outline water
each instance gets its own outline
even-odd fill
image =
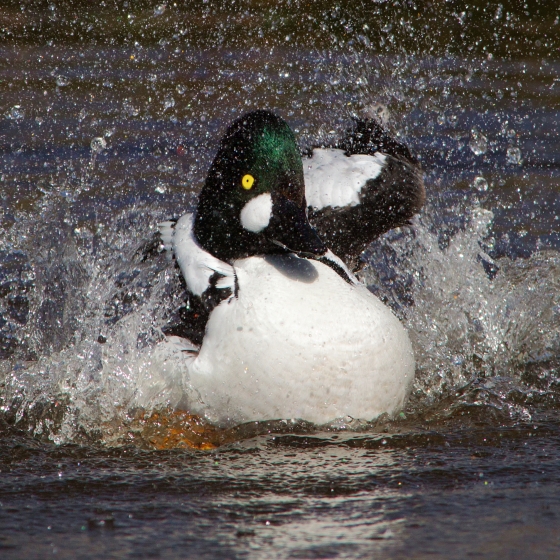
[[[246,3],[148,3],[115,8],[76,3],[45,8],[8,4],[4,21],[0,73],[1,238],[0,243],[0,437],[0,548],[5,558],[230,557],[265,558],[558,557],[560,512],[556,499],[559,473],[560,235],[558,108],[560,99],[557,7],[471,4],[460,10],[450,5],[340,3],[327,9],[288,1],[270,7]],[[411,228],[390,232],[367,250],[363,279],[392,308],[410,331],[417,359],[417,376],[409,404],[399,417],[365,424],[346,419],[326,428],[288,421],[211,431],[173,407],[180,406],[180,383],[156,365],[161,326],[184,297],[174,269],[157,250],[156,223],[191,209],[224,127],[239,114],[258,107],[275,109],[292,125],[303,148],[335,138],[354,114],[377,114],[422,158],[429,202]]]
[[[540,425],[514,429],[496,428],[457,430],[449,434],[435,433],[375,437],[370,435],[271,436],[234,445],[213,454],[183,451],[143,452],[135,448],[101,449],[72,446],[46,447],[14,436],[2,445],[1,462],[3,475],[0,483],[3,557],[119,558],[124,557],[160,558],[333,558],[385,557],[389,558],[510,557],[554,558],[558,549],[558,433],[557,426]]]

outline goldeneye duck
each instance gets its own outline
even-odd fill
[[[164,245],[177,261],[186,285],[189,301],[163,330],[170,341],[179,344],[184,356],[184,383],[189,399],[189,411],[219,425],[232,425],[249,421],[299,418],[322,425],[343,416],[371,420],[383,413],[393,414],[403,407],[414,377],[414,358],[408,335],[398,320],[354,275],[359,255],[370,241],[388,229],[407,223],[423,204],[424,190],[418,164],[403,145],[391,139],[375,121],[359,121],[338,145],[315,149],[302,159],[293,132],[285,121],[268,111],[256,111],[238,118],[226,131],[199,197],[197,212],[159,225]]]

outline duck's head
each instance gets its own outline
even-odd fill
[[[327,249],[307,220],[304,179],[302,161],[293,133],[286,122],[269,111],[260,110],[245,115],[235,121],[226,132],[200,195],[195,219],[194,232],[201,246],[219,259],[228,261],[249,256],[285,251],[316,257],[325,253]]]

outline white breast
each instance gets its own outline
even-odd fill
[[[351,286],[326,265],[291,256],[254,257],[237,261],[235,267],[239,285],[239,297],[222,303],[212,312],[199,356],[189,366],[187,385],[193,399],[192,410],[219,424],[234,424],[254,420],[300,418],[320,424],[345,416],[369,420],[385,412],[392,414],[403,406],[414,376],[414,360],[408,334],[391,312],[363,286]]]
[[[199,296],[207,290],[210,284],[210,279],[216,272],[223,277],[218,281],[217,288],[233,288],[235,283],[233,268],[228,264],[218,259],[201,248],[194,236],[193,229],[194,215],[185,213],[176,223],[168,221],[158,224],[163,243],[169,255],[174,255],[180,267],[189,291],[195,295]]]
[[[307,204],[317,210],[326,207],[338,208],[345,206],[353,206],[359,204],[359,195],[368,180],[377,178],[381,172],[385,162],[386,156],[380,153],[373,155],[358,154],[348,157],[341,149],[314,149],[312,157],[303,159],[304,177],[305,183]]]

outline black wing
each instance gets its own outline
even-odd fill
[[[222,289],[216,288],[216,283],[222,275],[215,273],[210,279],[210,287],[200,296],[196,296],[188,292],[187,286],[181,274],[179,274],[187,295],[185,304],[178,309],[169,317],[166,325],[162,328],[162,332],[167,336],[177,336],[187,339],[194,344],[201,345],[204,337],[206,327],[211,311],[225,299],[230,298],[233,294],[229,288]]]

